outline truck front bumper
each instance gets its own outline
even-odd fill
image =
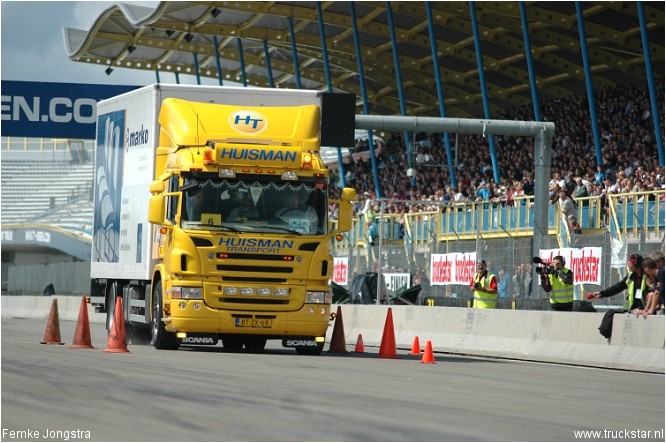
[[[209,307],[201,300],[170,300],[169,305],[170,314],[165,321],[165,327],[169,332],[204,333],[227,333],[261,335],[292,336],[322,336],[326,334],[330,318],[330,305],[324,304],[306,304],[298,311],[279,312],[224,310]]]

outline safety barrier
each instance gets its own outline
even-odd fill
[[[1,298],[1,316],[4,318],[15,318],[44,319],[48,317],[51,307],[52,301],[55,297],[58,301],[59,319],[67,321],[77,321],[80,309],[81,300],[81,296],[11,296],[3,295]],[[106,318],[106,313],[95,313],[93,307],[88,304],[89,323],[104,323]]]
[[[526,360],[659,373],[665,373],[665,316],[650,316],[646,319],[628,314],[616,314],[610,342],[600,335],[598,328],[604,316],[600,313],[533,311],[488,310],[391,305],[396,347],[406,350],[411,349],[415,336],[419,336],[423,342],[430,341],[435,352]],[[365,347],[379,347],[382,340],[388,306],[360,305],[334,305],[331,311],[341,308],[346,343],[354,343],[361,333]],[[47,319],[53,298],[42,296],[2,296],[2,317]],[[61,320],[76,321],[80,310],[80,296],[57,296]],[[104,323],[106,314],[94,313],[89,305],[90,323]],[[327,340],[329,343],[334,328],[329,328]]]
[[[650,316],[646,319],[628,314],[616,314],[610,342],[599,333],[598,328],[603,317],[603,313],[494,310],[478,310],[462,308],[447,308],[416,306],[391,306],[395,335],[396,346],[400,349],[410,350],[415,336],[431,341],[435,352],[525,360],[660,373],[664,373],[665,351],[664,316]],[[346,343],[353,343],[361,333],[365,346],[380,346],[388,307],[368,305],[341,305]]]

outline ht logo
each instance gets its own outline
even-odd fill
[[[241,121],[245,121],[245,125],[250,125],[250,122],[252,122],[252,129],[256,129],[258,125],[262,120],[263,119],[253,118],[252,119],[250,115],[248,115],[241,119],[240,115],[236,115],[235,118],[234,124],[238,125]]]

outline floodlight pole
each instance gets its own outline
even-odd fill
[[[355,129],[378,130],[393,132],[405,131],[416,132],[434,132],[488,135],[486,134],[534,137],[535,152],[534,231],[532,247],[532,256],[538,256],[548,234],[548,211],[549,203],[548,182],[550,178],[551,154],[551,147],[556,125],[552,122],[536,122],[501,120],[467,119],[435,117],[387,116],[363,115],[355,115]],[[538,292],[538,279],[533,279],[533,295]]]

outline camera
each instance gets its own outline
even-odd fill
[[[547,275],[550,274],[554,274],[556,273],[556,269],[551,266],[540,266],[542,267],[537,266],[534,271],[538,274],[543,274]]]
[[[479,290],[483,288],[479,282],[475,282],[474,287],[475,289]]]
[[[533,257],[533,263],[543,265],[535,267],[535,272],[538,274],[546,275],[551,274],[555,274],[557,270],[546,262],[545,262],[539,257]]]

